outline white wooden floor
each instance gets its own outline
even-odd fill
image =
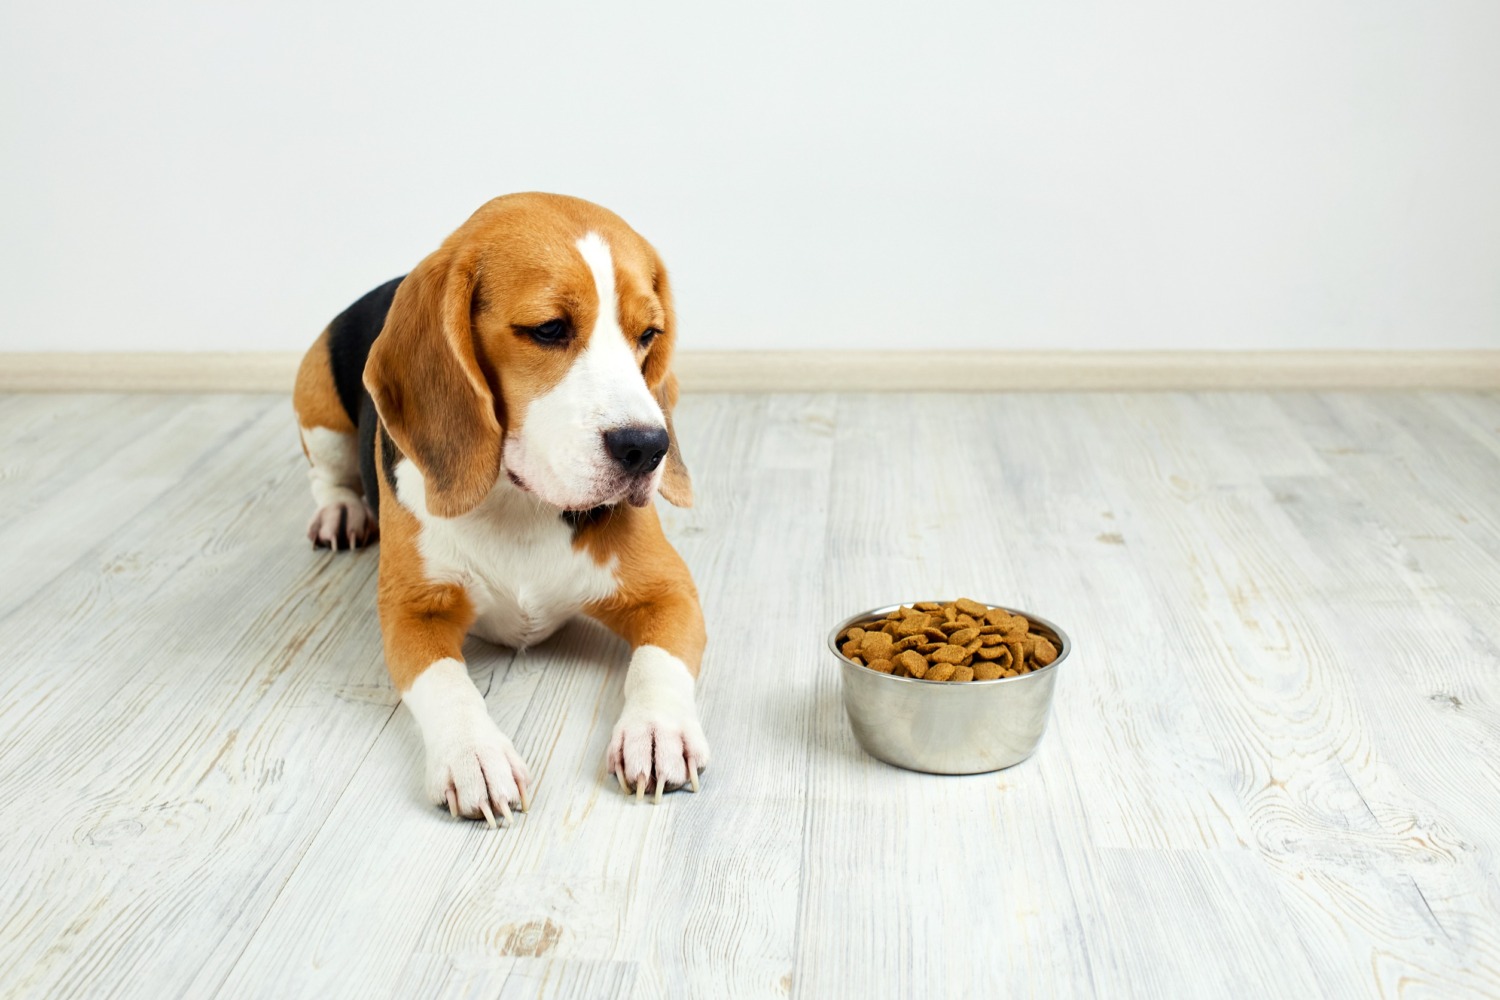
[[[1500,987],[1500,396],[1478,394],[1169,394],[965,396],[686,396],[677,419],[701,503],[664,515],[702,590],[711,636],[700,700],[715,759],[701,794],[637,806],[604,778],[602,752],[621,699],[623,647],[586,624],[523,656],[473,643],[470,669],[540,781],[532,812],[512,831],[455,822],[419,799],[418,735],[385,679],[373,603],[376,555],[314,552],[302,537],[310,502],[287,399],[267,396],[0,396],[0,991],[7,997],[490,997],[1497,996]],[[823,634],[837,619],[867,606],[960,594],[1037,610],[1071,630],[1077,652],[1063,668],[1052,725],[1035,758],[1006,772],[958,779],[908,774],[866,758],[851,739]]]

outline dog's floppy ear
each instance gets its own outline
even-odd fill
[[[682,457],[672,418],[678,395],[678,382],[670,367],[676,339],[675,311],[669,280],[664,264],[652,249],[652,287],[665,313],[664,334],[646,360],[642,373],[663,412],[670,441],[669,450],[663,460],[664,469],[658,489],[663,498],[676,507],[691,507],[693,502],[693,490],[690,476]]]
[[[476,279],[475,262],[454,248],[446,246],[424,259],[399,285],[384,326],[371,349],[363,377],[379,415],[394,442],[424,475],[427,510],[440,517],[455,517],[472,509],[489,493],[500,471],[502,433],[492,393],[476,356],[471,323],[472,301]]]
[[[668,452],[663,460],[664,469],[659,488],[660,493],[669,503],[679,507],[691,507],[693,502],[693,490],[690,475],[683,461],[672,417],[678,394],[678,384],[675,375],[669,371],[655,390],[655,396],[663,412],[670,441]]]

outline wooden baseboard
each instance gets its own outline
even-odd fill
[[[1130,391],[1275,389],[1500,389],[1500,350],[1461,351],[1319,351],[1297,352],[1126,351],[1114,352],[859,352],[837,351],[775,352],[681,352],[675,364],[684,392],[947,391]],[[71,392],[289,392],[300,356],[294,353],[0,353],[0,391]]]
[[[1040,391],[1373,388],[1500,388],[1500,354],[1499,350],[1438,352],[1203,352],[1190,351],[968,352],[708,352],[685,355],[677,367],[685,390],[699,391]]]
[[[0,353],[0,391],[49,392],[205,392],[290,393],[301,354],[289,352],[187,352],[59,353]]]

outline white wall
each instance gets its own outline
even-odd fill
[[[576,193],[613,207],[658,245],[674,272],[688,347],[1319,348],[1500,347],[1500,4],[1492,0],[1286,0],[1236,5],[1193,0],[871,3],[538,2],[526,3],[68,1],[5,5],[1,18],[0,349],[301,349],[348,300],[413,264],[489,195],[530,188]]]

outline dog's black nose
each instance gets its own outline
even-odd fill
[[[634,475],[648,473],[655,470],[667,452],[670,442],[668,432],[662,428],[634,426],[614,429],[604,433],[605,447],[627,474]]]

